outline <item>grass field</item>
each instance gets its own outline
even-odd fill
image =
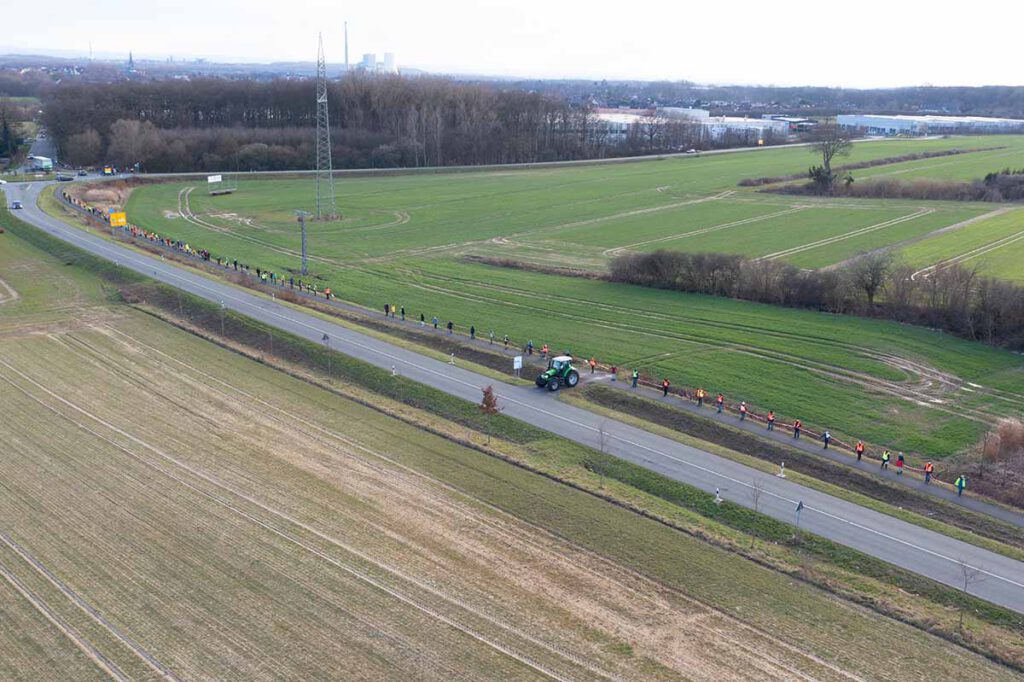
[[[931,232],[964,224],[994,210],[992,205],[939,202],[820,200],[765,194],[735,186],[741,178],[796,172],[815,160],[806,149],[794,148],[612,165],[340,179],[338,183],[341,222],[309,224],[313,270],[343,298],[378,310],[385,303],[404,305],[410,312],[509,335],[520,344],[529,339],[672,379],[675,385],[703,386],[830,430],[844,438],[859,438],[932,457],[944,457],[970,446],[996,418],[1024,408],[1024,379],[1018,357],[904,326],[500,269],[462,262],[465,255],[506,257],[556,265],[601,268],[617,253],[665,248],[731,252],[785,260],[801,267],[823,267],[885,245],[907,243],[907,257],[927,265],[919,253],[988,230],[988,219],[930,238]],[[241,180],[235,195],[211,198],[196,183],[151,185],[134,191],[127,205],[132,221],[254,265],[285,271],[296,268],[299,240],[293,210],[310,206],[312,187],[308,180]],[[849,162],[936,149],[1006,146],[997,152],[978,152],[868,169],[859,173],[912,166],[920,173],[987,164],[1013,165],[1014,153],[1024,162],[1024,138],[989,137],[859,143]],[[983,260],[1013,277],[1013,245]],[[1016,213],[998,219],[1013,223]]]
[[[925,633],[868,612],[625,510],[452,443],[242,358],[108,300],[99,284],[83,271],[65,267],[7,234],[0,250],[5,295],[0,306],[0,437],[7,445],[0,465],[0,678],[33,680],[190,678],[415,679],[563,677],[569,679],[845,679],[862,677],[922,680],[968,674],[994,680],[1013,678],[1005,669]],[[81,316],[40,282],[58,282]]]

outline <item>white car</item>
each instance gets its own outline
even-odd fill
[[[0,179],[0,185],[4,185],[7,184],[7,181]]]

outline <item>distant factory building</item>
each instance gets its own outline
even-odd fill
[[[394,53],[386,52],[383,57],[383,72],[390,74],[394,74],[398,73],[398,70]]]
[[[608,142],[621,142],[627,140],[634,126],[671,122],[683,122],[701,126],[704,138],[713,142],[720,142],[728,139],[753,145],[772,139],[784,138],[790,134],[790,124],[786,121],[737,117],[711,116],[708,110],[669,107],[665,108],[641,110],[621,109],[599,109],[594,112],[599,125],[599,130]]]
[[[790,134],[809,132],[816,126],[816,122],[807,118],[773,114],[764,114],[763,119],[785,122],[788,126]]]
[[[842,128],[866,135],[879,136],[897,136],[901,135],[914,136],[942,134],[1020,132],[1024,131],[1024,120],[967,116],[903,115],[879,115],[851,114],[837,116],[837,125]]]
[[[371,72],[376,70],[376,54],[372,53],[367,53],[363,55],[363,57],[360,66],[364,69]]]

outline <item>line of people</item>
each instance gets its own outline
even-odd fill
[[[321,289],[316,282],[303,281],[290,275],[286,278],[279,273],[258,267],[252,268],[247,264],[220,256],[212,258],[209,249],[197,249],[187,242],[163,236],[154,231],[148,231],[130,223],[121,228],[124,233],[134,239],[143,239],[163,247],[177,251],[206,262],[214,261],[218,266],[255,278],[264,285],[290,288],[315,297],[321,294],[329,301],[335,296],[329,285]],[[744,400],[735,408],[740,422],[745,422],[749,415],[764,421],[767,431],[774,433],[777,419],[774,411],[770,410],[762,417],[752,414]],[[61,197],[69,204],[109,224],[109,215],[64,191]],[[819,436],[825,450],[835,441],[853,451],[860,463],[866,450],[864,443],[860,440],[852,447],[833,438],[829,431],[825,430]],[[678,394],[695,402],[698,408],[703,408],[708,392],[701,387],[691,393],[680,389]],[[386,318],[406,320],[405,305],[384,304],[384,314]],[[793,439],[799,440],[804,430],[801,420],[797,418],[789,425]],[[904,453],[899,451],[895,462],[897,476],[902,476],[907,463]],[[892,457],[890,450],[884,449],[880,457],[880,470],[887,471]],[[714,400],[716,414],[722,414],[726,408],[724,394],[718,393]],[[934,464],[928,460],[923,469],[926,484],[930,484],[934,473]],[[967,486],[967,476],[959,475],[954,484],[960,497]],[[663,377],[660,384],[663,397],[668,397],[671,387],[670,378]],[[631,388],[637,388],[641,380],[639,369],[634,367],[631,373]],[[522,348],[524,354],[532,357],[537,349],[531,338]],[[550,346],[546,342],[539,350],[540,357],[546,360],[551,354]],[[587,362],[591,374],[595,374],[598,364],[596,358],[592,356]],[[468,333],[470,340],[477,340],[476,325],[469,325]],[[455,323],[449,319],[445,326],[448,335],[454,335]],[[613,382],[618,380],[618,368],[612,364],[609,369]],[[507,351],[511,342],[509,335],[505,333],[500,341]],[[497,337],[492,328],[487,334],[489,344],[493,345]],[[436,314],[430,319],[434,329],[438,330],[440,321]],[[427,323],[425,313],[419,313],[419,325],[424,328]]]
[[[315,282],[298,279],[290,275],[287,278],[279,273],[259,267],[252,267],[244,262],[221,256],[213,257],[208,249],[197,249],[187,242],[164,236],[154,231],[147,231],[131,222],[119,228],[126,236],[138,240],[145,240],[153,244],[208,262],[214,262],[221,267],[256,279],[262,284],[269,286],[286,287],[316,297],[323,295],[328,301],[336,296],[329,285],[322,287]],[[91,216],[109,224],[110,218],[108,214],[71,195],[65,191],[61,195],[65,201]]]

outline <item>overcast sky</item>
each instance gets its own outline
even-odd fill
[[[91,39],[95,53],[126,53],[161,58],[201,57],[235,61],[313,61],[318,30],[323,32],[329,62],[343,62],[343,21],[349,21],[350,59],[356,62],[364,52],[395,52],[399,64],[437,72],[470,73],[530,77],[566,77],[624,79],[688,79],[704,83],[801,84],[853,87],[876,87],[925,84],[942,85],[1024,84],[1024,63],[1019,52],[1024,14],[1024,0],[990,0],[974,6],[935,0],[868,0],[800,2],[761,0],[538,1],[534,0],[358,0],[354,2],[311,0],[48,0],[44,10],[31,13],[0,37],[2,49],[71,50],[87,55]]]

